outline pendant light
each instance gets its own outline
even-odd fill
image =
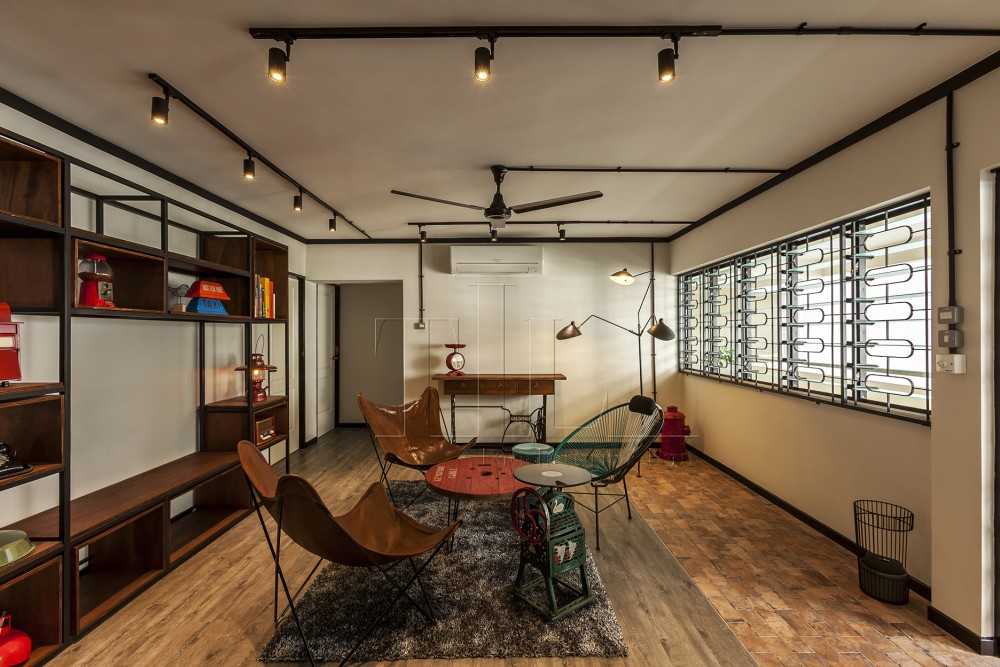
[[[253,160],[251,155],[248,154],[248,156],[243,162],[243,175],[245,180],[251,181],[255,179],[255,164]]]

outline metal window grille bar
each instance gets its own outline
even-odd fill
[[[686,273],[678,277],[678,322],[682,371],[765,390],[929,424],[931,411],[931,233],[929,196],[925,195],[758,247]]]

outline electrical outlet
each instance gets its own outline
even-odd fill
[[[422,330],[426,329],[426,323],[422,321],[418,321],[414,323],[413,328],[417,330]]]
[[[947,374],[964,375],[966,372],[966,355],[962,354],[936,354],[935,367],[938,372]]]

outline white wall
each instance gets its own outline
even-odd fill
[[[582,337],[557,343],[554,333],[572,319],[581,321],[592,312],[634,328],[636,312],[646,285],[643,278],[630,288],[615,285],[606,276],[626,265],[635,273],[649,269],[650,244],[544,244],[544,276],[475,277],[449,275],[448,246],[431,244],[425,245],[425,299],[427,329],[413,329],[418,315],[417,272],[418,245],[310,245],[307,274],[311,280],[338,282],[375,281],[401,281],[403,288],[404,340],[404,398],[415,399],[430,382],[430,375],[445,371],[446,342],[468,343],[466,372],[563,372],[570,379],[558,385],[555,400],[549,401],[549,440],[557,439],[606,406],[624,401],[639,390],[635,338],[592,319]],[[461,438],[499,439],[504,424],[500,410],[459,410],[458,431]],[[673,326],[673,283],[666,279],[665,250],[658,245],[656,296],[659,313]],[[499,400],[518,413],[538,407],[539,398],[484,397],[483,403],[494,404]],[[672,344],[660,344],[660,390],[665,388],[673,367]],[[661,391],[660,402],[674,400]]]
[[[333,429],[335,425],[334,362],[335,345],[334,316],[336,305],[334,286],[320,283],[317,287],[316,306],[316,413],[317,435],[321,436]]]
[[[317,283],[306,280],[305,285],[305,311],[303,315],[304,321],[305,345],[305,394],[304,398],[305,408],[305,425],[304,442],[308,442],[318,437],[317,428],[317,304],[318,287]]]
[[[340,322],[339,397],[339,415],[341,423],[364,423],[356,397],[359,392],[378,404],[397,405],[403,402],[403,311],[402,284],[397,282],[348,284],[340,286],[340,300],[337,311]]]
[[[72,437],[71,494],[75,498],[195,451],[197,391],[197,328],[192,324],[73,317],[72,325]],[[61,133],[0,104],[0,127],[53,147],[258,234],[289,245],[290,270],[302,273],[305,268],[305,246]],[[209,325],[207,329],[207,400],[212,401],[241,393],[241,378],[232,369],[241,362],[241,326]],[[26,380],[58,380],[58,318],[16,317],[25,322],[22,353]],[[0,506],[0,527],[54,506],[58,503],[58,478],[53,476],[4,492]],[[159,246],[158,226],[129,214],[107,209],[106,231],[127,239]],[[94,206],[90,201],[75,195],[71,200],[73,226],[93,230]],[[192,251],[191,239],[175,230],[171,234],[171,249]],[[74,182],[83,172],[74,168]]]
[[[984,170],[1000,162],[1000,136],[996,131],[996,110],[1000,101],[1000,74],[994,73],[956,92],[956,139],[962,143],[956,155],[956,218],[958,245],[964,253],[958,257],[958,300],[966,309],[966,335],[969,372],[963,376],[933,375],[933,422],[930,428],[770,394],[692,376],[682,376],[683,407],[696,434],[695,444],[740,473],[843,533],[852,536],[851,500],[869,495],[896,501],[915,510],[918,522],[909,546],[912,573],[933,586],[933,606],[981,635],[991,635],[992,538],[991,529],[992,404],[988,396],[991,357],[982,352],[991,345],[991,328],[979,305],[992,299],[992,215],[982,218],[981,195]],[[945,104],[943,100],[827,160],[672,243],[669,247],[672,271],[679,273],[709,261],[921,191],[930,191],[932,204],[934,305],[939,306],[947,300],[945,128]]]

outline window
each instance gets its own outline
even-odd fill
[[[930,200],[925,196],[766,245],[678,277],[679,362],[681,371],[814,400],[929,423],[931,407],[930,366],[931,347],[930,314]]]

